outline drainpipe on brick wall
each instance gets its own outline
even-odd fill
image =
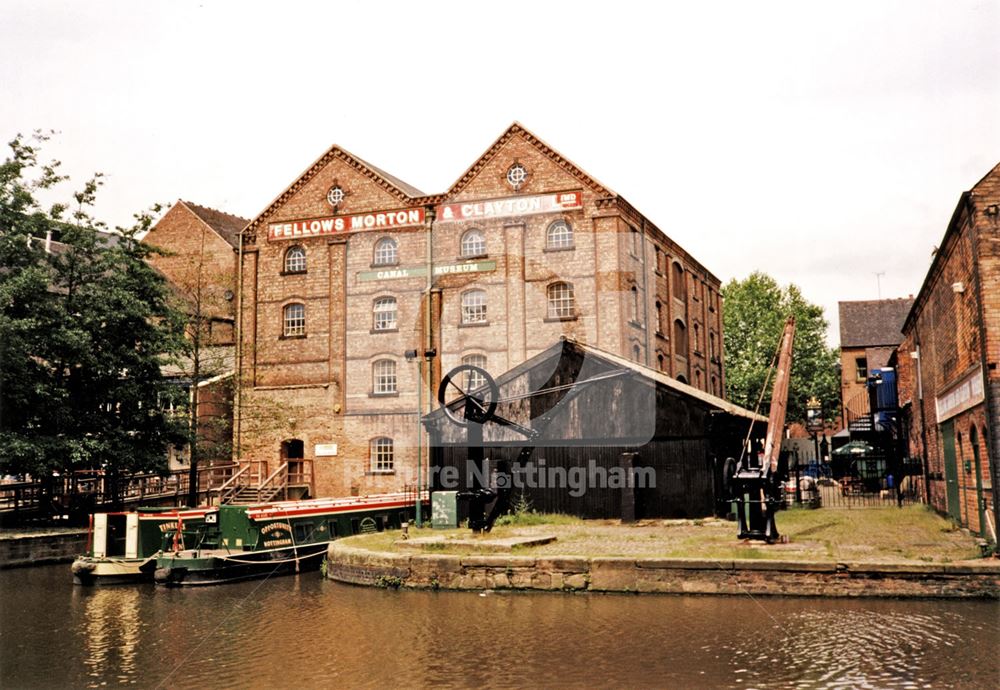
[[[975,222],[976,211],[970,195],[966,200],[970,223],[973,269],[972,273],[974,282],[978,314],[981,364],[987,413],[987,429],[991,438],[987,449],[991,475],[994,515],[994,524],[1000,527],[1000,400],[997,400],[997,390],[990,383],[985,318],[982,296],[982,281],[979,254],[978,234]],[[993,232],[998,232],[997,224],[998,214],[997,204],[988,207],[984,222],[992,224]],[[1000,555],[1000,549],[995,550]]]
[[[235,444],[234,453],[238,461],[242,456],[241,440],[242,412],[241,404],[242,400],[242,368],[243,360],[242,356],[243,344],[243,280],[244,258],[244,234],[242,230],[239,234],[238,257],[237,295],[236,302],[237,314],[236,323],[235,366],[236,372],[235,381],[236,389],[235,394],[236,398],[235,405]]]
[[[926,421],[922,383],[922,363],[919,330],[914,321],[914,332],[916,349],[917,377],[918,404],[920,412],[920,427],[923,473],[925,493],[925,500],[927,505],[931,506],[931,497],[929,483],[929,459],[927,446]]]

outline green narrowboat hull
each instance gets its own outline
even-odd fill
[[[416,495],[400,493],[360,497],[282,502],[247,506],[220,505],[217,521],[200,526],[198,535],[184,540],[188,547],[160,552],[155,561],[154,581],[159,585],[172,587],[218,584],[297,573],[319,568],[331,541],[352,534],[396,529],[413,517]],[[421,503],[427,504],[427,494],[423,493]]]

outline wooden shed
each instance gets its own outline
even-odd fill
[[[562,339],[544,351],[496,378],[499,390],[496,415],[538,434],[533,440],[516,427],[489,422],[482,426],[489,470],[515,463],[522,448],[534,448],[529,458],[521,455],[520,474],[514,474],[514,502],[525,498],[535,511],[564,513],[590,518],[689,518],[709,516],[716,513],[724,458],[738,455],[752,424],[754,439],[765,434],[767,419],[635,362],[570,339]],[[439,409],[423,418],[430,435],[432,490],[470,488],[466,429],[455,423]],[[623,486],[621,477],[631,478]]]

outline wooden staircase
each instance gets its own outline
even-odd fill
[[[252,460],[239,462],[239,468],[228,481],[216,490],[217,504],[238,505],[249,505],[289,499],[289,488],[304,493],[306,498],[312,493],[311,480],[311,469],[306,462],[299,460],[291,473],[289,469],[289,462],[283,462],[272,472],[265,476],[267,468],[266,462]]]

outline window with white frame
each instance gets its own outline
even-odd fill
[[[553,319],[560,319],[575,317],[575,301],[573,288],[572,284],[565,282],[556,282],[547,287],[548,318]]]
[[[479,388],[485,385],[486,381],[484,376],[480,372],[472,371],[466,371],[465,390],[468,392]],[[487,363],[487,359],[485,355],[479,354],[473,354],[463,357],[461,364],[475,366],[485,370]]]
[[[397,327],[397,300],[393,297],[381,297],[375,300],[373,310],[373,329],[377,331],[395,330]]]
[[[485,237],[482,231],[476,228],[467,230],[462,236],[460,243],[460,253],[463,258],[472,258],[486,255],[486,246]]]
[[[465,324],[487,323],[487,312],[486,293],[482,290],[470,290],[462,294],[462,311],[461,322]]]
[[[377,241],[374,248],[374,256],[373,265],[393,265],[398,263],[398,245],[395,239],[386,237]]]
[[[285,306],[283,310],[283,336],[300,336],[305,335],[305,306],[300,303],[293,303]]]
[[[301,246],[296,245],[289,248],[285,253],[284,266],[285,273],[301,273],[306,271],[306,254],[305,249]]]
[[[572,248],[574,244],[573,229],[567,221],[561,219],[555,221],[549,225],[546,234],[546,249],[563,249]]]
[[[381,473],[390,473],[394,471],[394,443],[392,438],[386,437],[378,437],[371,440],[370,445],[370,467],[372,472]]]
[[[373,393],[377,395],[386,394],[392,394],[397,392],[396,362],[388,359],[377,360],[373,365]]]

